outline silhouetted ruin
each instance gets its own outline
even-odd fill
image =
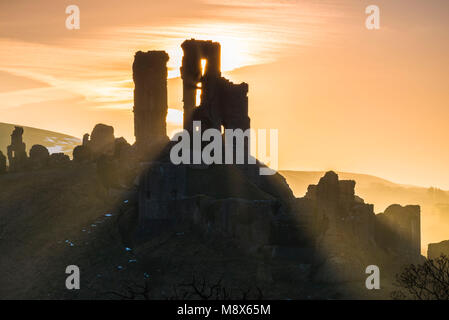
[[[115,140],[114,133],[114,127],[103,124],[97,124],[90,135],[90,139],[88,139],[89,135],[84,135],[83,140],[83,146],[88,149],[93,158],[97,158],[104,154],[113,155],[114,151],[114,144]]]
[[[184,122],[184,128],[190,132],[192,131],[192,127],[193,115],[195,108],[199,106],[199,102],[197,98],[197,94],[202,91],[202,78],[207,75],[211,77],[217,78],[221,77],[221,72],[220,68],[221,62],[221,48],[219,43],[208,41],[199,41],[192,39],[190,40],[186,40],[181,46],[183,50],[184,54],[180,71],[183,82]]]
[[[356,266],[361,273],[366,266],[364,261],[369,261],[373,256],[377,256],[377,260],[385,262],[385,258],[381,258],[381,252],[388,251],[392,254],[397,255],[410,262],[417,262],[420,258],[420,206],[409,206],[404,208],[396,205],[387,209],[384,214],[375,215],[373,205],[365,203],[363,199],[355,195],[355,181],[349,180],[339,180],[337,173],[329,172],[322,177],[317,185],[310,185],[304,198],[297,199],[297,209],[300,214],[301,229],[315,239],[314,247],[320,255],[325,253],[326,257],[316,258],[323,259],[323,264],[315,273],[316,280],[336,282],[360,277],[360,273],[353,273]],[[332,269],[340,271],[338,273],[330,272]]]
[[[175,165],[166,160],[163,154],[156,161],[150,160],[145,164],[147,168],[139,178],[139,234],[153,234],[182,221],[190,221],[206,234],[220,234],[236,241],[250,253],[267,254],[272,257],[287,257],[303,263],[316,264],[314,279],[321,281],[344,281],[353,279],[355,273],[348,271],[358,267],[357,277],[363,276],[363,270],[372,255],[382,256],[385,249],[416,262],[420,256],[420,209],[416,206],[400,207],[392,206],[379,216],[374,213],[374,207],[355,195],[355,181],[340,181],[334,172],[329,172],[315,185],[310,185],[305,198],[295,199],[285,180],[281,176],[265,177],[239,166],[213,166]],[[181,44],[184,54],[181,70],[183,85],[184,117],[184,128],[191,133],[197,129],[192,127],[193,121],[201,121],[201,129],[249,129],[247,84],[235,85],[221,76],[220,63],[220,44],[212,41],[199,41],[192,39]],[[136,61],[152,55],[166,57],[162,52],[138,53],[133,68],[137,96],[135,101],[163,101],[161,109],[166,108],[165,100],[160,100],[160,92],[165,97],[166,83],[160,79],[165,77],[165,59],[159,58],[159,76],[152,74],[153,70],[143,63],[140,70]],[[212,179],[222,174],[229,177],[234,176],[239,182],[239,196],[217,196],[214,185],[222,181]],[[148,90],[148,95],[142,95],[139,80],[157,78],[157,84],[163,88],[161,92]],[[135,123],[156,124],[156,128],[162,128],[160,114],[146,113],[147,119],[139,118],[135,108]],[[245,195],[252,185],[265,194],[254,199]],[[230,181],[225,184],[236,185]],[[150,110],[148,102],[146,110]]]
[[[169,142],[166,131],[166,120],[168,107],[167,102],[167,62],[169,58],[167,53],[163,51],[154,51],[144,52],[140,51],[135,54],[133,66],[133,79],[135,84],[134,97],[134,129],[136,140],[136,148],[145,154],[152,145]]]
[[[435,259],[441,256],[442,255],[446,255],[444,256],[449,257],[449,240],[448,240],[437,243],[432,243],[428,245],[428,253],[427,255],[429,259]]]
[[[32,168],[35,169],[43,168],[47,166],[49,162],[50,156],[48,149],[44,146],[40,145],[33,145],[29,153],[30,157],[29,157],[31,164]]]
[[[86,144],[78,146],[75,147],[73,151],[73,161],[80,163],[87,162],[91,160],[91,154],[90,150],[87,146],[87,142]]]
[[[250,128],[250,120],[248,116],[248,85],[244,83],[238,85],[234,84],[221,76],[221,47],[219,43],[210,41],[204,41],[191,39],[183,42],[182,47],[184,53],[181,70],[181,76],[183,80],[184,124],[184,129],[193,132],[192,125],[193,121],[201,121],[203,131],[212,128],[219,130],[223,127],[225,129],[235,129],[239,128],[245,130]]]
[[[381,214],[375,215],[374,207],[355,194],[355,180],[340,180],[335,172],[329,171],[314,185],[310,185],[304,198],[296,198],[285,179],[278,173],[268,177],[257,173],[262,163],[238,165],[173,164],[169,159],[170,147],[174,144],[168,139],[166,130],[167,104],[167,68],[168,54],[163,51],[139,52],[135,54],[133,66],[135,144],[131,145],[123,137],[115,138],[113,127],[105,124],[96,124],[91,133],[83,135],[82,144],[73,149],[73,161],[63,153],[51,153],[44,145],[33,145],[27,158],[26,144],[22,140],[23,128],[15,127],[7,151],[9,170],[6,165],[6,158],[0,151],[0,173],[49,168],[71,168],[77,172],[92,172],[96,190],[82,195],[103,194],[104,201],[128,203],[119,207],[121,224],[126,224],[127,241],[138,244],[173,227],[181,226],[200,233],[202,241],[224,239],[258,261],[257,274],[265,282],[273,281],[271,263],[283,262],[294,263],[297,273],[306,274],[308,280],[323,283],[343,282],[364,279],[366,266],[375,263],[388,266],[419,261],[421,257],[420,207],[392,205]],[[201,121],[201,130],[213,129],[250,129],[250,120],[248,113],[248,87],[247,83],[235,84],[222,77],[220,68],[221,52],[220,43],[190,39],[181,44],[184,54],[181,70],[183,85],[184,119],[183,126],[190,133],[194,132],[193,121]],[[429,255],[447,251],[447,243],[429,246]],[[119,201],[122,194],[128,195],[125,201]]]
[[[390,206],[381,214],[377,215],[379,234],[376,240],[385,247],[413,256],[419,255],[421,251],[421,231],[420,210],[420,206],[414,205],[410,205],[403,207],[396,204]]]
[[[10,171],[14,171],[23,169],[26,165],[27,157],[26,150],[26,146],[24,142],[22,137],[24,131],[22,127],[16,127],[11,135],[11,144],[7,147],[7,151],[9,166]]]

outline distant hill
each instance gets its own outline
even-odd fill
[[[383,212],[385,208],[391,204],[396,203],[403,205],[410,204],[424,204],[426,205],[442,203],[449,203],[449,192],[431,188],[427,188],[398,184],[392,182],[372,175],[342,172],[336,172],[342,180],[352,180],[356,181],[356,194],[360,196],[367,202],[374,204],[377,212]],[[287,171],[279,171],[287,180],[290,186],[297,197],[303,197],[307,191],[307,187],[311,184],[317,184],[319,180],[325,173],[325,171]]]
[[[369,175],[341,172],[337,172],[341,180],[356,180],[356,194],[362,198],[367,202],[375,205],[375,212],[379,213],[384,211],[389,205],[394,204],[408,205],[409,204],[420,205],[422,210],[422,242],[423,252],[425,252],[428,243],[438,242],[449,239],[449,192],[440,189],[419,187],[397,184],[381,178]],[[309,172],[301,171],[279,171],[286,178],[289,185],[296,197],[303,197],[307,190],[308,185],[313,184],[317,184],[319,180],[325,173],[324,171]]]
[[[40,144],[48,148],[50,153],[56,153],[63,152],[72,157],[73,148],[81,143],[80,139],[67,135],[45,130],[22,126],[24,129],[23,141],[26,143],[27,153],[31,147],[36,144]],[[10,137],[15,125],[0,122],[0,149],[6,156],[6,151],[7,147],[10,143]]]

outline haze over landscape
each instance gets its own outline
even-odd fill
[[[219,40],[223,49],[222,67],[227,77],[236,82],[249,82],[249,109],[253,128],[279,128],[279,164],[281,169],[306,170],[335,170],[370,174],[403,184],[449,189],[449,157],[447,121],[449,114],[448,106],[448,2],[443,0],[423,1],[416,0],[376,1],[381,10],[381,29],[372,32],[365,28],[365,8],[372,2],[355,0],[321,1],[212,1],[153,1],[149,7],[146,1],[77,1],[81,11],[81,30],[65,29],[65,8],[72,2],[45,0],[33,3],[20,1],[0,2],[0,77],[1,121],[50,130],[80,137],[98,122],[114,125],[117,135],[133,141],[132,101],[133,87],[130,65],[135,51],[159,49],[169,52],[169,132],[180,127],[182,116],[182,92],[179,71],[182,53],[179,44],[187,38]]]
[[[163,300],[408,300],[449,300],[449,152],[448,109],[449,3],[445,0],[200,0],[130,1],[108,0],[44,0],[37,2],[18,0],[8,3],[0,0],[0,253],[0,299]],[[261,131],[251,140],[240,135],[250,129],[277,129],[266,142]],[[369,27],[369,8],[380,11],[380,29]],[[185,301],[177,315],[197,314]]]
[[[421,206],[422,214],[422,235],[421,252],[426,255],[428,244],[442,241],[449,237],[447,226],[449,222],[449,191],[399,184],[371,175],[343,172],[338,172],[340,179],[356,181],[355,193],[369,203],[373,204],[376,213],[382,212],[393,203],[403,205],[416,204]],[[24,127],[24,138],[27,143],[27,152],[35,144],[45,145],[51,153],[63,152],[72,157],[72,150],[82,141],[73,137],[58,133],[33,128]],[[320,171],[294,171],[284,170],[280,172],[286,179],[296,197],[303,197],[306,193],[309,185],[316,184],[326,172]],[[10,135],[15,125],[0,123],[0,150],[6,150],[6,146],[10,143]]]

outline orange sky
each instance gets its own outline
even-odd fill
[[[32,1],[26,0],[0,1],[0,122],[14,123],[62,132],[80,137],[98,122],[114,125],[117,134],[133,141],[131,64],[135,50],[166,49],[170,55],[169,108],[169,130],[176,128],[182,115],[182,94],[178,71],[182,53],[179,46],[185,38],[211,39],[222,42],[222,66],[226,76],[235,81],[249,82],[250,115],[253,128],[279,128],[279,164],[281,169],[320,170],[330,169],[372,174],[400,183],[449,188],[449,131],[446,126],[449,119],[449,0],[327,0],[282,1],[222,0],[166,0],[162,1],[132,0]],[[365,7],[375,3],[381,8],[381,30],[370,31],[365,28]],[[72,31],[65,28],[65,7],[76,3],[81,9],[81,29]]]

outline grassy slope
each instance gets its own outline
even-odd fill
[[[0,299],[106,299],[118,297],[107,292],[126,294],[126,286],[143,285],[147,274],[150,290],[150,299],[174,298],[173,286],[191,282],[192,276],[203,277],[212,282],[223,277],[223,284],[235,292],[235,297],[241,297],[240,291],[260,286],[266,298],[293,299],[362,297],[366,299],[388,297],[387,292],[375,292],[364,290],[363,282],[347,285],[358,292],[352,292],[344,283],[336,287],[309,283],[297,263],[280,261],[265,261],[246,255],[233,243],[220,238],[202,237],[189,226],[181,225],[146,242],[136,245],[130,253],[126,251],[117,227],[123,212],[129,212],[120,194],[106,200],[99,186],[93,165],[73,166],[67,168],[5,175],[0,177],[0,251],[2,255],[0,262]],[[70,291],[65,288],[65,268],[69,265],[78,265],[81,271],[81,290]],[[267,268],[272,271],[272,281],[266,279],[265,272]],[[112,217],[105,217],[105,213],[113,213]]]
[[[0,297],[6,298],[47,296],[47,280],[50,284],[53,274],[64,274],[64,270],[58,270],[57,265],[61,263],[77,264],[66,257],[66,251],[67,245],[64,240],[72,239],[81,233],[82,229],[87,227],[99,217],[103,216],[107,209],[103,202],[96,196],[97,186],[95,166],[81,169],[75,167],[26,173],[19,173],[0,176],[0,251],[2,255],[0,262],[0,269],[2,274],[0,278]],[[43,281],[45,284],[38,284],[37,281]]]

